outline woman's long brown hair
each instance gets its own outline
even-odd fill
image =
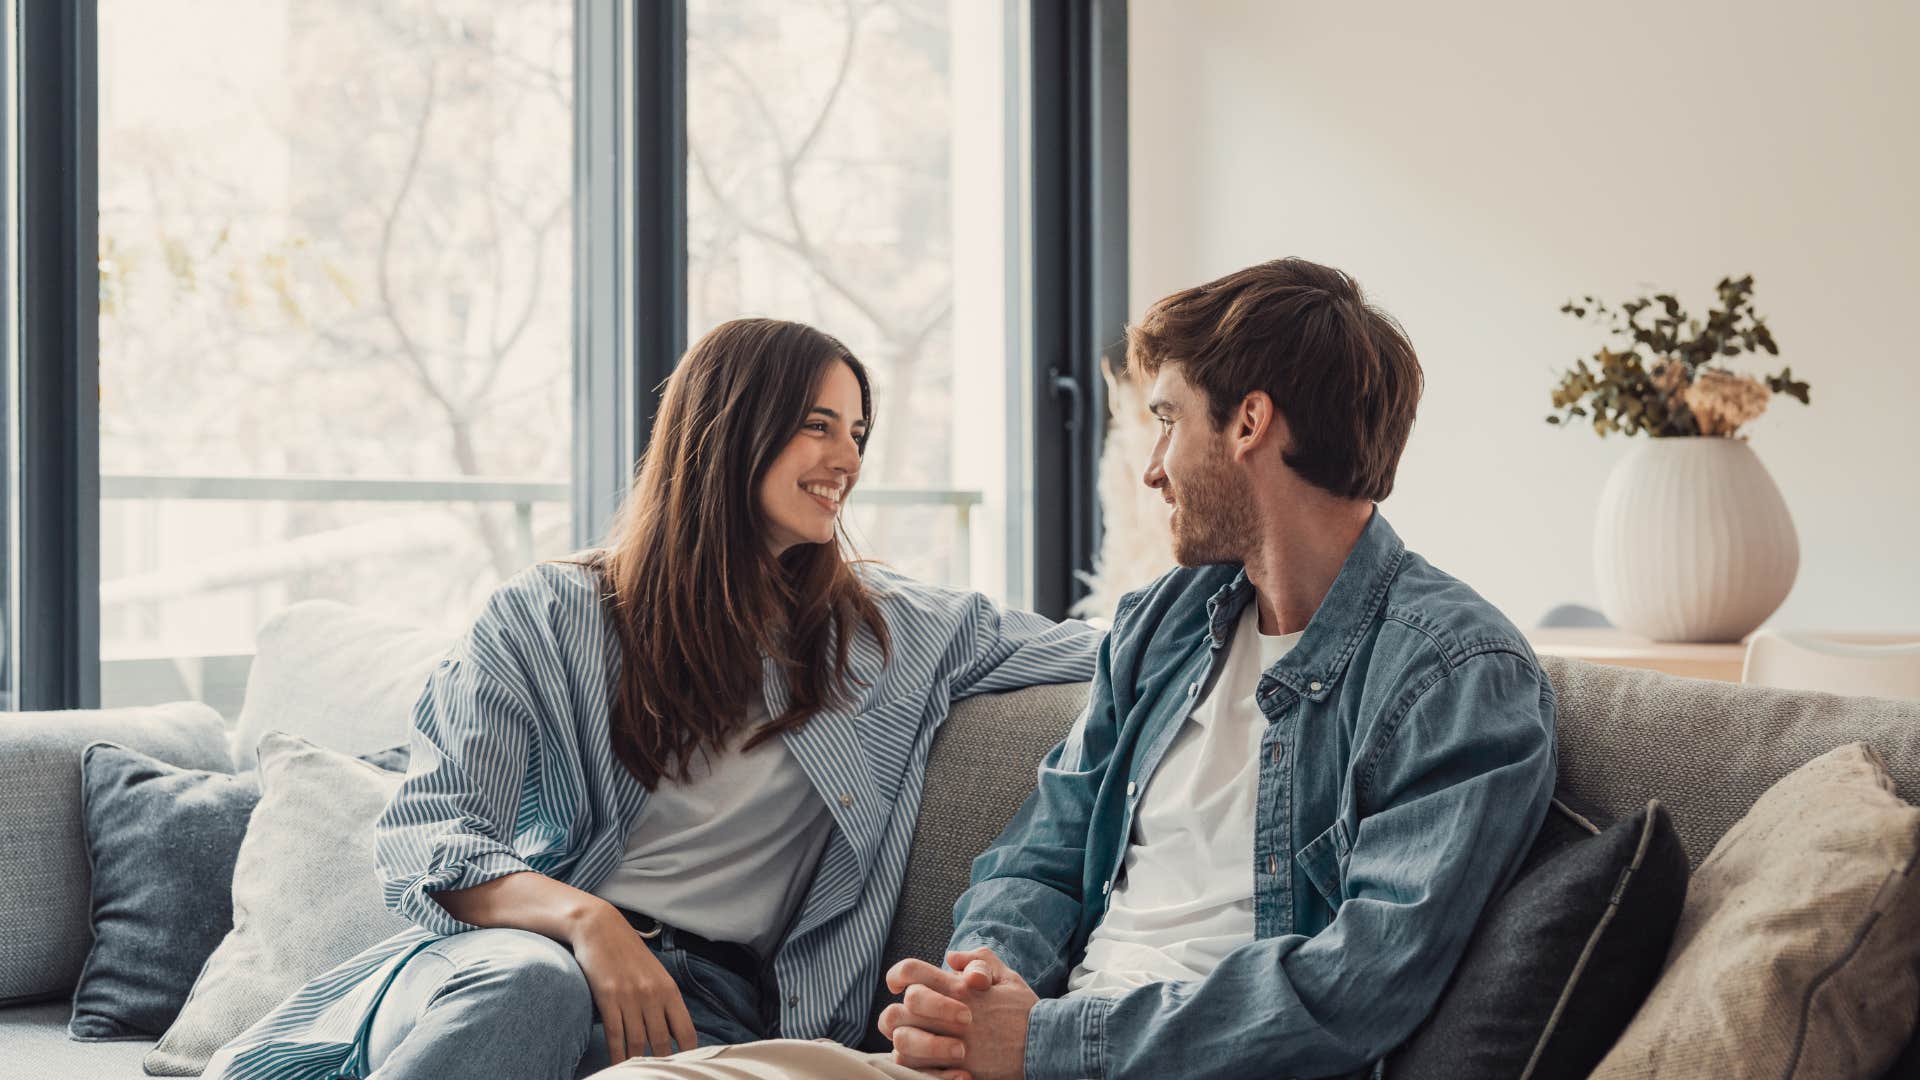
[[[789,682],[790,704],[746,741],[747,749],[800,724],[850,694],[849,648],[863,625],[887,651],[890,639],[877,606],[842,554],[841,530],[832,544],[797,544],[775,558],[757,492],[768,468],[804,423],[830,366],[844,361],[858,380],[869,432],[874,421],[866,370],[837,339],[800,323],[744,318],[716,327],[691,348],[665,383],[663,399],[632,489],[615,517],[604,545],[576,561],[597,571],[622,653],[609,726],[616,758],[650,791],[663,779],[685,780],[696,752],[719,753],[762,695],[763,657],[772,657]]]

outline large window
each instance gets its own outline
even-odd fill
[[[689,0],[687,27],[688,331],[693,337],[736,315],[768,315],[806,321],[842,339],[873,373],[876,421],[859,489],[849,503],[849,528],[859,549],[922,579],[975,587],[1009,603],[1027,603],[1026,474],[1019,466],[1027,423],[1025,351],[1018,330],[1018,124],[1014,5],[994,0],[907,0],[878,4],[815,0]]]
[[[103,701],[112,703],[234,691],[221,658],[247,654],[259,623],[299,599],[330,598],[453,631],[492,586],[533,560],[569,550],[573,17],[572,0],[251,0],[100,0],[98,8],[100,337],[100,624]]]
[[[0,696],[37,709],[197,697],[234,711],[260,624],[293,602],[330,599],[454,635],[501,580],[533,562],[597,542],[625,488],[655,407],[654,391],[690,337],[749,313],[804,320],[843,339],[874,374],[877,424],[848,524],[858,550],[913,575],[1064,615],[1087,557],[1096,355],[1119,328],[1090,302],[1125,293],[1091,256],[1125,250],[1123,210],[1097,183],[1124,162],[1124,146],[1098,139],[1100,110],[1124,77],[1122,0],[3,0],[7,37],[0,111],[7,119],[0,435],[7,451],[0,552]]]

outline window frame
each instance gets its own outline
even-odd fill
[[[0,87],[0,106],[16,105],[18,157],[0,189],[16,211],[16,281],[4,282],[17,306],[0,306],[0,335],[17,348],[3,425],[15,491],[0,518],[10,544],[6,647],[15,709],[91,708],[100,702],[99,532],[97,10],[95,0],[7,0],[16,85]],[[1032,607],[1060,618],[1086,590],[1076,571],[1090,570],[1101,531],[1095,479],[1107,412],[1098,363],[1103,352],[1119,360],[1127,302],[1126,0],[1006,0],[1022,12],[1026,146],[1023,288],[1032,449],[1024,515]],[[631,480],[628,467],[646,446],[662,383],[686,346],[686,3],[678,0],[629,5],[576,0],[573,540],[583,547],[602,537]]]

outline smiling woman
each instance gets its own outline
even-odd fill
[[[870,395],[863,369],[849,357],[830,364],[821,378],[815,401],[800,431],[773,462],[761,483],[760,500],[767,517],[768,541],[776,555],[799,543],[827,543],[836,537],[841,506],[857,481],[869,429],[868,406]]]
[[[209,1062],[207,1080],[282,1080],[368,1074],[400,1080],[457,1075],[567,1076],[635,1056],[781,1036],[855,1043],[866,1033],[882,947],[901,890],[930,742],[953,700],[974,694],[1089,677],[1099,636],[1088,626],[1000,608],[984,595],[927,584],[852,556],[840,520],[861,469],[874,409],[864,366],[838,339],[799,323],[748,318],[720,324],[692,347],[670,375],[635,481],[602,546],[528,568],[496,592],[467,636],[430,677],[413,715],[414,765],[375,827],[385,900],[415,925],[306,985]]]

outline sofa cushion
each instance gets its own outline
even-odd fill
[[[95,739],[112,739],[183,767],[224,770],[229,762],[222,719],[210,708],[194,701],[152,707],[12,714],[0,719],[0,846],[0,1004],[65,994],[73,989],[90,943],[88,908],[89,877],[80,803],[82,750]]]
[[[1392,1055],[1384,1074],[1390,1080],[1451,1080],[1458,1077],[1583,1077],[1599,1063],[1656,982],[1687,891],[1688,865],[1670,817],[1656,801],[1632,818],[1569,843],[1561,826],[1574,817],[1556,802],[1525,869],[1507,891],[1489,904],[1437,1007],[1412,1037]]]
[[[1868,742],[1885,762],[1902,798],[1920,803],[1920,703],[1776,689],[1670,676],[1653,671],[1608,666],[1555,657],[1542,657],[1542,666],[1556,688],[1560,787],[1614,818],[1626,817],[1656,797],[1667,807],[1695,867],[1764,792],[1795,769],[1835,748],[1853,742]]]
[[[1597,1080],[1661,1076],[1719,1076],[1729,1061],[1742,1062],[1741,1075],[1878,1077],[1908,1041],[1920,999],[1915,965],[1920,957],[1920,810],[1900,799],[1877,754],[1861,743],[1828,752],[1790,775],[1764,794],[1698,867],[1662,976],[1639,1013],[1592,1076]]]
[[[106,741],[89,745],[83,756],[83,807],[91,884],[92,944],[73,996],[69,1032],[77,1040],[156,1038],[174,1021],[205,961],[232,927],[232,881],[235,862],[260,792],[257,773],[232,774],[175,767],[148,755]],[[401,747],[361,758],[383,768],[405,770],[408,750]]]
[[[373,824],[401,782],[401,776],[288,735],[270,731],[258,743],[262,796],[252,815],[234,868],[232,896],[234,926],[206,962],[179,1016],[144,1062],[151,1075],[199,1075],[211,1055],[307,981],[411,925],[385,907],[375,868]]]
[[[82,1042],[69,1039],[66,1027],[68,1011],[66,1001],[58,1000],[0,1008],[0,1077],[37,1080],[143,1080],[142,1058],[152,1046],[150,1039],[106,1042]]]
[[[334,601],[312,600],[296,603],[275,614],[260,629],[232,745],[233,769],[242,770],[253,767],[255,743],[269,730],[280,731],[347,754],[367,754],[407,741],[413,709],[437,660],[454,644],[455,635],[434,633]]]

